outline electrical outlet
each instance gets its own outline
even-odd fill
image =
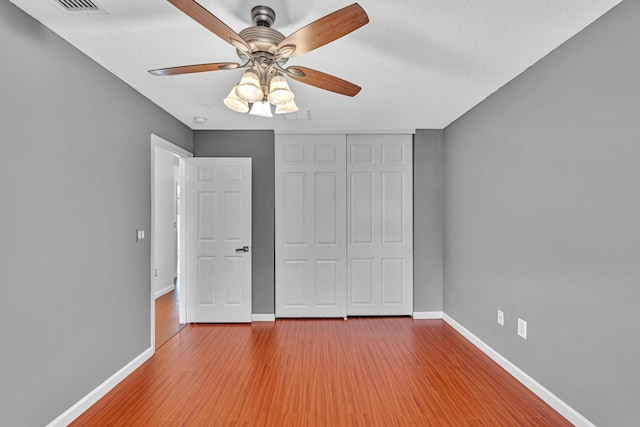
[[[497,321],[499,325],[504,325],[504,314],[502,310],[497,310]]]
[[[527,339],[527,323],[524,319],[518,318],[518,327],[517,331],[518,335],[525,339]]]

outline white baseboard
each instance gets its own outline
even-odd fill
[[[412,314],[413,319],[442,319],[443,317],[443,312],[441,311],[431,311],[429,312],[413,312],[413,316]]]
[[[153,348],[150,347],[139,355],[93,390],[70,408],[48,424],[46,427],[62,427],[66,426],[72,422],[113,388],[136,369],[140,366],[154,354]]]
[[[485,343],[459,323],[445,313],[443,313],[443,319],[447,323],[483,352],[521,383],[545,402],[575,426],[578,427],[597,427],[578,412],[515,365]]]
[[[176,289],[175,283],[155,293],[155,297],[156,299]]]
[[[251,317],[252,322],[274,322],[275,320],[275,314],[252,314],[252,319]]]

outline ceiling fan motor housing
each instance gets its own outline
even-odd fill
[[[252,8],[251,15],[254,26],[246,28],[238,34],[249,44],[252,53],[263,52],[272,55],[277,54],[277,47],[280,42],[285,39],[284,35],[270,26],[275,22],[276,13],[272,9],[266,6],[259,5]],[[248,59],[246,54],[238,50],[238,55],[243,59]]]
[[[266,52],[275,55],[277,52],[277,46],[285,37],[281,32],[269,27],[252,26],[240,31],[239,35],[248,43],[251,49],[252,53],[257,52]]]

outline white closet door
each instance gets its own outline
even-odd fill
[[[347,242],[349,287],[347,315],[411,315],[413,310],[413,236],[412,141],[412,135],[347,135],[348,205],[348,237]]]
[[[275,135],[276,204],[276,317],[346,317],[346,135]]]

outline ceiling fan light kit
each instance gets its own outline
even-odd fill
[[[258,75],[251,70],[245,72],[240,82],[237,87],[236,92],[238,96],[245,101],[251,103],[261,101],[264,97],[263,89],[262,89]]]
[[[223,101],[226,106],[236,112],[272,117],[270,104],[274,105],[276,114],[295,112],[298,108],[294,101],[295,95],[291,90],[284,76],[321,89],[348,96],[354,96],[362,89],[354,84],[322,72],[299,66],[283,68],[289,58],[301,55],[331,42],[359,28],[369,22],[366,12],[356,3],[336,11],[317,20],[286,37],[270,26],[275,22],[275,12],[267,6],[256,6],[250,11],[254,25],[236,33],[209,11],[193,0],[167,0],[172,4],[216,35],[236,48],[236,52],[243,64],[228,62],[175,67],[152,70],[148,71],[153,75],[159,76],[174,75],[208,71],[246,69],[240,81]]]
[[[245,113],[249,111],[249,107],[248,102],[238,97],[237,92],[238,84],[232,88],[232,89],[228,96],[223,100],[224,104],[229,108],[234,111],[242,113]]]
[[[286,81],[282,75],[276,75],[271,79],[269,87],[270,87],[269,92],[267,98],[270,103],[274,105],[282,105],[290,103],[294,99],[295,95],[290,89]]]

